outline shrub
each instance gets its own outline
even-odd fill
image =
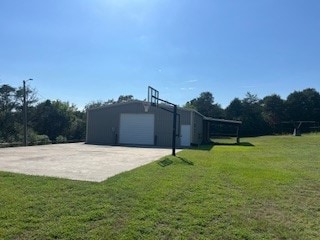
[[[51,144],[51,141],[47,135],[36,135],[36,138],[35,145],[40,145]]]
[[[40,145],[51,144],[51,141],[47,135],[39,135],[32,131],[30,131],[29,134],[28,138],[30,145]]]
[[[66,143],[67,142],[67,138],[61,135],[60,135],[58,136],[57,136],[55,140],[56,140],[56,143]]]

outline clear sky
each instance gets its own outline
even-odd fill
[[[15,87],[21,86],[24,79],[33,78],[29,85],[37,89],[40,101],[58,99],[76,104],[80,109],[90,101],[99,100],[117,99],[119,95],[131,95],[142,100],[147,97],[147,88],[149,84],[160,91],[160,97],[181,105],[198,96],[201,92],[210,91],[215,96],[215,101],[225,107],[236,97],[243,98],[248,91],[261,97],[275,93],[284,98],[293,91],[311,87],[320,91],[320,0],[314,0],[78,0],[0,0],[0,85],[9,84]]]

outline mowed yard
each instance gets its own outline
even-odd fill
[[[178,153],[179,158],[167,157],[137,169],[117,175],[101,183],[84,182],[45,177],[40,177],[0,172],[0,239],[320,239],[320,134],[311,134],[300,137],[284,136],[272,136],[242,139],[243,144],[239,145],[226,144],[202,147],[183,151]]]

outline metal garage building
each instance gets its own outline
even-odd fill
[[[165,105],[158,107],[151,105],[147,112],[143,101],[132,101],[124,103],[114,104],[88,110],[87,115],[87,122],[86,143],[91,144],[118,145],[145,145],[165,147],[170,147],[172,142],[172,135],[173,115],[170,111],[172,107]],[[176,145],[179,147],[186,147],[192,144],[200,144],[203,142],[204,118],[200,113],[190,109],[178,108],[177,133]]]

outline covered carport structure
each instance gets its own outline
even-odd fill
[[[240,143],[240,134],[239,136],[240,127],[242,123],[242,121],[230,120],[224,119],[220,119],[209,117],[205,117],[203,118],[204,124],[203,122],[204,132],[204,141],[209,142],[210,142],[212,137],[235,137],[237,143]],[[218,132],[212,130],[214,130],[214,126],[218,126],[216,125],[224,126],[224,130],[222,130]],[[224,131],[227,127],[228,131]]]

